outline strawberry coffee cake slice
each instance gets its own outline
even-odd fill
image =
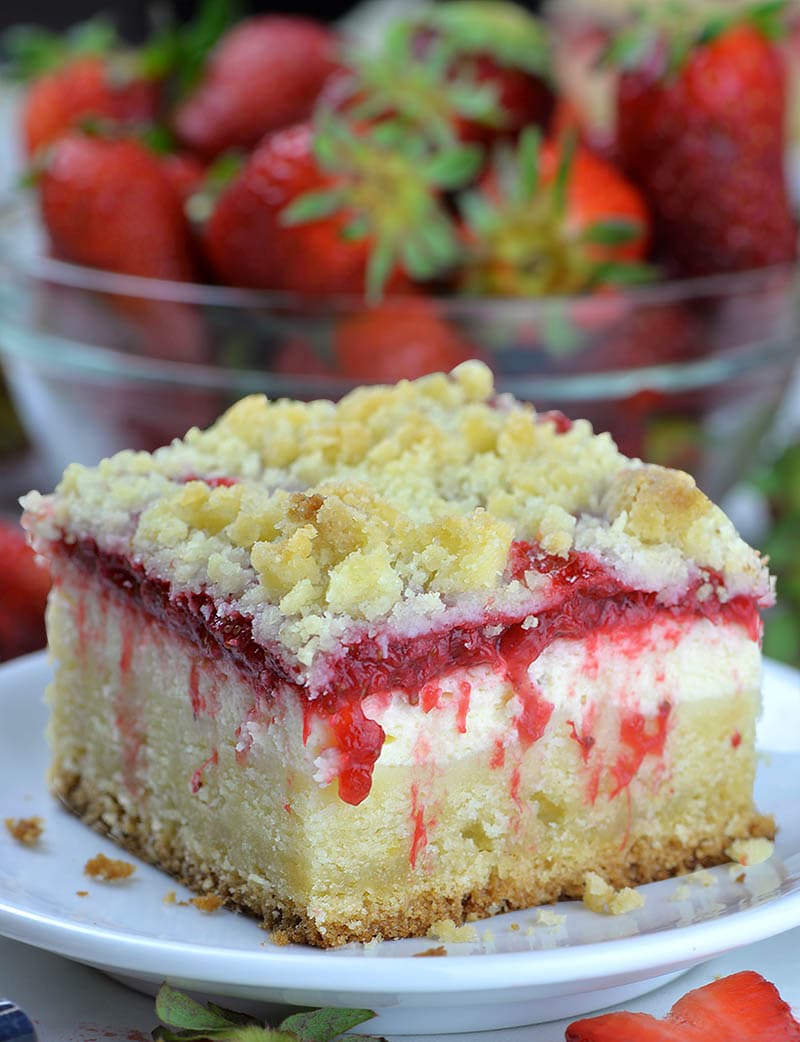
[[[641,883],[721,860],[732,841],[771,832],[752,802],[760,676],[760,607],[772,602],[772,586],[763,562],[686,475],[624,458],[607,435],[494,393],[489,370],[472,361],[445,375],[354,391],[338,403],[242,399],[207,431],[196,430],[154,454],[122,452],[92,468],[72,465],[52,496],[27,495],[25,523],[54,576],[47,623],[56,672],[50,690],[51,788],[79,817],[187,884],[259,916],[280,938],[320,945],[421,934],[439,919],[463,920],[582,894],[584,874],[593,870],[614,886]]]

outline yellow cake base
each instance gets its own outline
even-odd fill
[[[591,773],[601,745],[589,756],[570,735],[569,709],[556,707],[543,737],[528,747],[509,743],[502,759],[477,736],[464,754],[456,742],[404,763],[378,759],[369,796],[356,807],[340,800],[336,782],[319,783],[314,741],[304,744],[302,711],[292,698],[261,699],[236,668],[218,659],[198,663],[199,650],[63,561],[59,564],[47,622],[57,670],[50,691],[51,790],[81,819],[201,893],[211,892],[260,918],[278,939],[322,945],[424,934],[437,919],[463,920],[581,895],[586,871],[596,871],[615,887],[643,883],[724,860],[724,850],[737,838],[771,835],[774,827],[753,808],[754,728],[759,702],[757,683],[744,682],[709,650],[703,665],[715,696],[674,704],[663,751],[643,758],[631,781],[616,793],[612,769]],[[613,765],[620,710],[611,693],[595,719],[594,734],[607,737],[602,755]],[[242,722],[252,724],[249,744],[242,741]]]

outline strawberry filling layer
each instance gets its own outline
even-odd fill
[[[383,746],[384,730],[363,713],[362,702],[367,696],[402,690],[414,705],[426,684],[455,670],[487,664],[510,681],[522,706],[515,724],[521,746],[529,747],[543,735],[553,708],[529,678],[529,666],[555,639],[584,639],[590,634],[623,629],[629,637],[648,626],[656,616],[667,615],[677,623],[702,616],[714,623],[739,623],[754,641],[760,638],[760,620],[755,599],[741,595],[722,602],[717,596],[697,597],[698,584],[675,606],[658,604],[656,594],[629,588],[589,555],[574,552],[566,559],[551,557],[529,543],[516,543],[512,549],[510,572],[517,578],[531,569],[550,578],[549,606],[538,612],[536,625],[495,614],[481,620],[415,636],[359,634],[325,659],[324,682],[312,688],[303,683],[299,668],[286,660],[277,642],[267,647],[253,638],[251,619],[232,608],[221,617],[214,599],[207,591],[170,593],[169,583],[147,575],[142,567],[121,555],[100,550],[93,539],[61,544],[61,550],[75,565],[202,650],[206,657],[230,660],[263,694],[289,688],[303,704],[306,738],[316,717],[324,718],[335,738],[339,755],[338,781],[340,798],[353,805],[362,802],[370,791],[373,769]]]

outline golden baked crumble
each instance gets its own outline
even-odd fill
[[[44,819],[39,816],[30,816],[32,817],[14,818],[8,817],[4,819],[7,830],[16,841],[28,847],[33,847],[38,844],[44,829]]]
[[[633,584],[656,590],[685,587],[702,567],[724,573],[725,581],[768,596],[769,582],[764,565],[688,476],[626,459],[607,434],[595,435],[585,420],[560,433],[554,421],[506,395],[494,395],[490,370],[475,360],[452,371],[394,385],[358,388],[337,404],[325,400],[306,403],[252,396],[235,404],[208,431],[195,430],[154,454],[122,452],[92,468],[69,466],[54,496],[28,495],[26,523],[39,540],[92,537],[105,549],[132,555],[152,574],[168,579],[173,589],[206,587],[217,597],[232,598],[264,628],[308,663],[321,643],[340,634],[341,620],[431,619],[459,603],[491,602],[498,610],[535,610],[539,575],[511,581],[506,570],[512,540],[536,541],[549,553],[564,556],[573,548],[591,551]]]

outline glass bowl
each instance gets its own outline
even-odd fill
[[[14,201],[0,211],[0,347],[7,384],[14,406],[45,466],[42,481],[54,482],[71,460],[91,463],[124,447],[151,450],[194,426],[206,426],[233,401],[246,394],[335,399],[360,383],[392,380],[450,366],[467,357],[480,357],[493,368],[499,392],[510,392],[540,408],[588,418],[597,430],[609,430],[625,454],[689,470],[708,494],[717,499],[745,472],[774,420],[798,356],[797,270],[774,268],[570,298],[500,299],[454,297],[395,298],[372,310],[354,298],[317,300],[217,286],[160,282],[79,267],[50,258],[32,210]]]

